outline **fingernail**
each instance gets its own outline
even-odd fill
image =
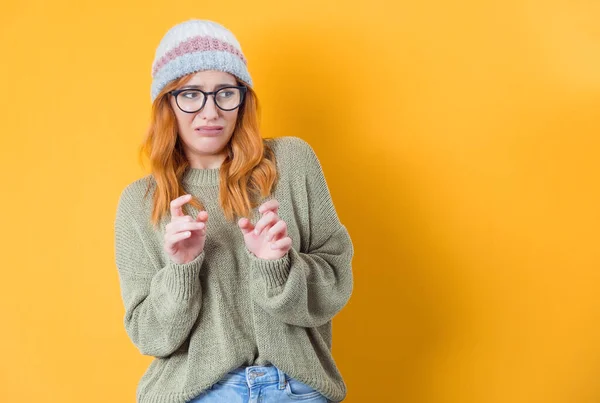
[[[270,247],[272,249],[276,249],[276,245],[275,244],[271,244]]]
[[[254,232],[255,235],[258,235],[259,233],[257,229],[255,229]]]

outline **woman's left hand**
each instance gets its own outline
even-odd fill
[[[279,204],[277,200],[273,199],[266,202],[259,207],[261,217],[255,225],[252,225],[248,218],[242,218],[238,221],[238,225],[244,236],[244,240],[247,248],[256,256],[263,259],[274,260],[281,258],[286,255],[292,245],[292,241],[287,232],[287,225],[284,221],[280,219],[277,213]]]

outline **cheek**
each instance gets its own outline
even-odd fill
[[[224,116],[226,120],[228,125],[231,129],[232,130],[235,128],[237,120],[238,115],[238,111],[237,110],[233,111],[227,112],[228,113]]]
[[[179,110],[175,112],[176,118],[178,125],[180,131],[184,132],[188,130],[193,120],[193,115],[191,114],[187,114]]]

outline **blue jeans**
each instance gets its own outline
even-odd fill
[[[187,403],[213,403],[217,402],[236,403],[289,403],[301,401],[307,403],[327,403],[328,401],[323,395],[309,386],[292,378],[274,366],[251,366],[249,367],[241,367],[226,374],[222,379]]]

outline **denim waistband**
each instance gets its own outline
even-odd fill
[[[289,376],[287,375],[277,367],[271,365],[269,366],[254,366],[240,367],[231,371],[221,378],[220,383],[230,383],[241,384],[251,386],[257,384],[267,384],[278,383],[280,389],[284,389]]]

